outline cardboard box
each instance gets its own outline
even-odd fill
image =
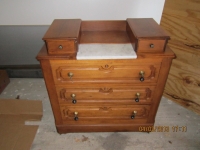
[[[37,100],[20,100],[0,99],[0,149],[5,150],[26,150],[30,149],[36,133],[39,125],[25,125],[25,122],[30,121],[40,121],[43,115],[42,102]]]
[[[0,70],[0,95],[2,92],[8,84],[9,84],[10,80],[6,71],[4,70]]]

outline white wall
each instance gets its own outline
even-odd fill
[[[124,20],[127,18],[154,18],[159,24],[165,0],[0,0],[0,65],[18,65],[39,64],[35,57],[44,43],[42,40],[42,38],[51,23],[55,19],[64,18],[79,18],[83,20]]]
[[[53,19],[64,18],[79,18],[83,20],[124,20],[127,18],[154,18],[159,24],[160,22],[161,16],[165,0],[0,0],[0,25],[50,25]]]

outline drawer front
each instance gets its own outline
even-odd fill
[[[154,87],[139,87],[119,88],[112,88],[111,86],[101,87],[95,87],[85,88],[87,87],[79,88],[66,88],[63,86],[57,86],[57,88],[56,88],[59,101],[59,103],[65,103],[71,105],[76,105],[89,103],[87,104],[94,104],[98,103],[98,104],[102,103],[123,104],[138,104],[151,103],[152,98],[154,90]]]
[[[72,107],[68,107],[64,105],[61,105],[60,109],[61,109],[62,118],[64,123],[71,124],[97,124],[104,124],[109,123],[107,124],[113,123],[111,124],[124,123],[139,123],[143,122],[145,123],[149,115],[150,106],[148,105],[136,105],[128,106],[124,105],[120,106],[94,106]]]
[[[53,41],[48,41],[46,42],[49,55],[50,54],[64,54],[75,53],[77,52],[77,48],[76,43],[74,40],[51,40]]]
[[[137,52],[145,52],[149,53],[154,52],[163,52],[165,47],[166,40],[138,40]]]
[[[53,76],[54,78],[55,84],[68,83],[74,83],[79,82],[84,83],[93,83],[97,82],[106,83],[145,83],[154,82],[154,84],[157,80],[160,68],[160,64],[152,64],[138,65],[132,66],[134,65],[118,64],[82,64],[75,66],[72,65],[67,63],[62,65],[58,64],[52,65]]]

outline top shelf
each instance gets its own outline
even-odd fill
[[[128,24],[136,38],[159,38],[168,39],[170,38],[168,34],[156,23],[156,21],[151,18],[139,18],[131,19],[133,18],[128,18],[127,21]]]
[[[133,49],[138,53],[164,53],[165,49],[169,37],[161,27],[151,18],[129,18],[125,20],[112,20],[94,21],[96,20],[88,21],[83,21],[80,19],[55,19],[47,31],[43,38],[46,44],[49,55],[69,55],[73,54],[76,55],[78,51],[79,44],[92,44],[96,43],[101,44],[124,44],[128,43],[132,45]]]
[[[85,44],[94,43],[102,43],[106,44],[126,43],[131,43],[131,42],[128,35],[126,31],[126,21],[112,21],[106,20],[108,21],[83,21],[81,22],[80,35],[80,43],[82,44],[87,43]]]
[[[131,43],[131,42],[126,31],[82,31],[80,37],[80,44],[82,44],[87,43],[85,44],[94,43],[102,43],[107,44],[120,43],[118,44],[123,43]]]

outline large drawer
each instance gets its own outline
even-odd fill
[[[153,94],[154,92],[154,86],[144,87],[145,86],[140,86],[120,87],[112,87],[112,85],[108,85],[104,87],[99,86],[87,87],[88,86],[83,87],[71,88],[67,88],[63,85],[59,85],[61,86],[56,86],[56,89],[58,97],[59,103],[72,105],[87,104],[85,103],[91,104],[98,103],[106,103],[117,104],[115,103],[122,104],[138,104],[151,103]]]
[[[149,115],[150,107],[150,105],[118,105],[120,106],[114,105],[115,106],[109,105],[93,106],[71,107],[64,105],[60,105],[61,113],[64,124],[111,124],[126,123],[124,124],[131,123],[146,123],[147,119]]]
[[[160,67],[160,63],[151,64],[149,63],[133,63],[135,62],[127,64],[121,63],[106,62],[90,61],[83,61],[88,63],[81,63],[82,61],[78,61],[74,64],[72,63],[68,63],[71,61],[51,61],[52,70],[55,84],[68,83],[77,83],[75,82],[84,83],[92,83],[96,82],[103,83],[145,83],[153,82],[154,83],[157,81],[159,73]]]

